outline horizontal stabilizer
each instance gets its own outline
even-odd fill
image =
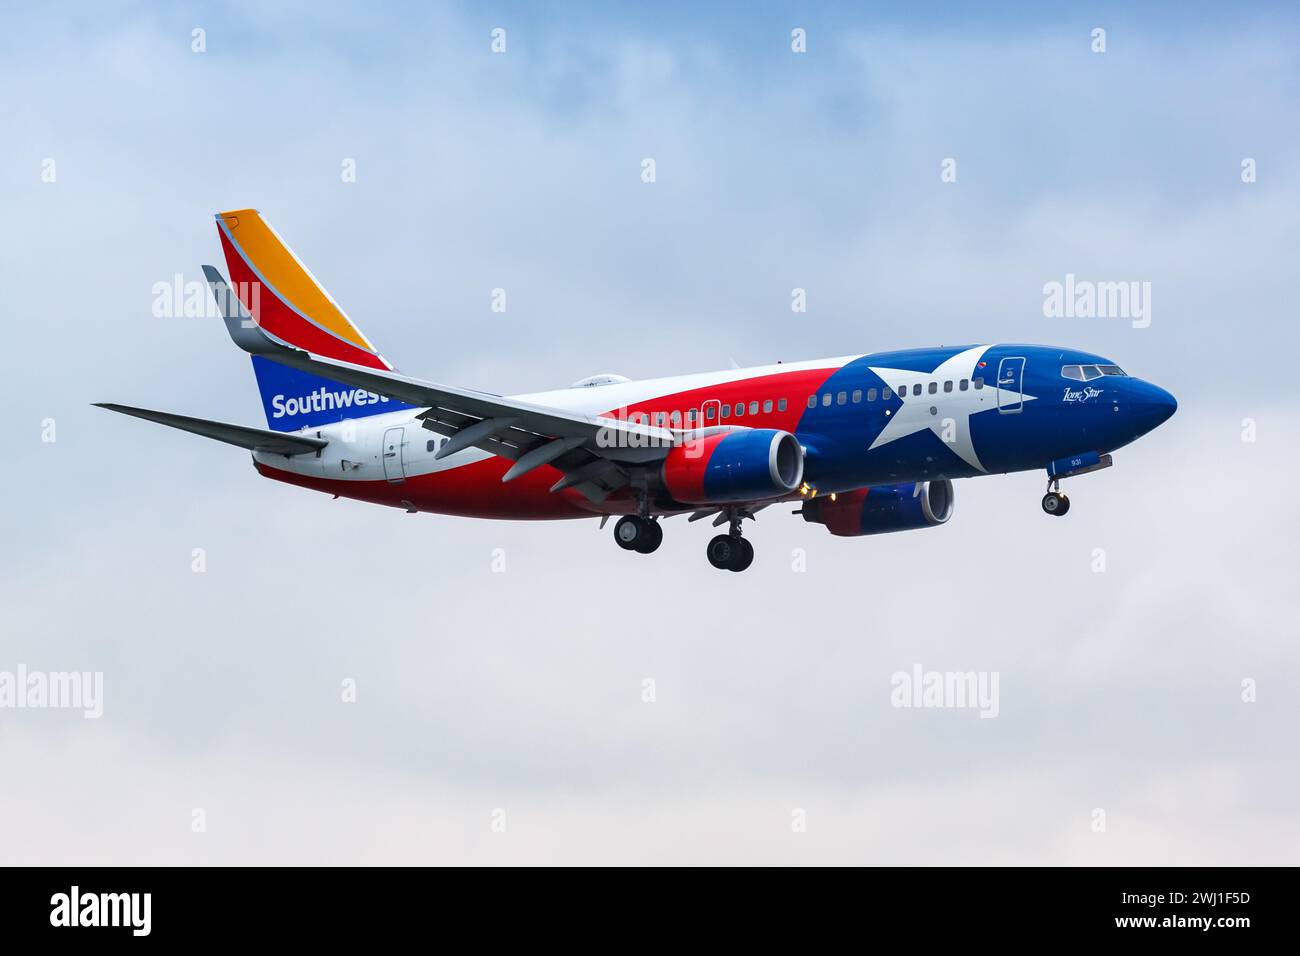
[[[168,413],[110,403],[92,403],[99,407],[154,422],[255,451],[292,456],[315,452],[329,444],[323,439],[294,435]]]

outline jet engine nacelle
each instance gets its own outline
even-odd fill
[[[832,499],[828,496],[805,501],[801,513],[806,521],[825,525],[832,534],[839,536],[859,536],[907,530],[943,524],[952,516],[954,489],[949,479],[928,482],[875,486],[838,494]]]
[[[788,432],[774,429],[751,429],[716,434],[694,439],[672,449],[663,464],[661,474],[664,485],[673,499],[685,503],[717,503],[757,501],[782,497],[799,489],[804,469],[804,451],[795,436]]]

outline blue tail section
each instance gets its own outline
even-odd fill
[[[268,425],[273,430],[287,432],[347,420],[413,408],[405,403],[282,365],[260,356],[252,356],[252,362]]]

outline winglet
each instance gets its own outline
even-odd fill
[[[202,268],[229,334],[236,345],[246,352],[265,355],[275,351],[275,345],[245,308],[240,300],[217,269],[210,265],[203,265]]]

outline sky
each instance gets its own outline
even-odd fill
[[[1298,404],[1290,388],[1300,180],[1300,20],[1290,5],[895,4],[525,4],[47,4],[0,10],[0,191],[11,222],[0,238],[11,360],[0,562],[0,670],[102,673],[102,711],[0,708],[0,863],[863,864],[1295,864],[1300,857],[1295,557]],[[601,371],[643,377],[898,348],[1000,341],[1063,344],[1100,353],[1179,397],[1177,416],[1115,457],[1115,468],[1069,481],[1071,515],[1048,521],[1037,472],[957,482],[954,518],[924,532],[842,540],[775,507],[746,529],[758,557],[745,575],[716,573],[703,558],[710,530],[675,518],[652,558],[620,551],[594,521],[511,523],[409,515],[260,480],[244,452],[89,407],[106,400],[261,426],[262,412],[247,359],[212,318],[154,315],[154,286],[222,263],[213,213],[258,207],[387,357],[409,375],[507,394],[554,388]],[[1151,321],[1045,316],[1043,286],[1066,278],[1151,283]],[[894,707],[893,677],[917,668],[998,676],[997,716],[966,709]]]

